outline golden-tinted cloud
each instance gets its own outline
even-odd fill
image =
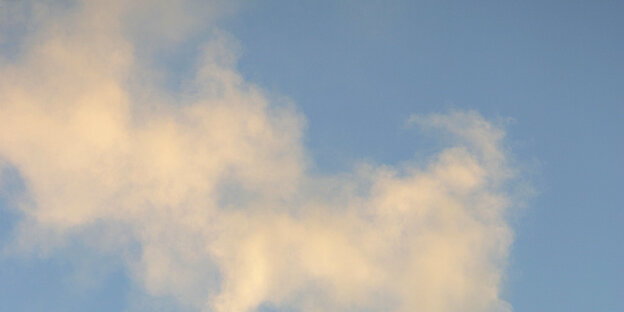
[[[352,173],[333,176],[316,176],[308,170],[309,159],[301,141],[306,120],[290,104],[273,102],[259,87],[246,82],[235,69],[236,57],[231,39],[217,30],[204,47],[195,75],[179,92],[159,88],[157,71],[136,58],[136,29],[164,32],[169,39],[184,36],[197,22],[183,19],[188,3],[148,1],[132,2],[84,1],[40,18],[40,27],[24,41],[20,57],[3,61],[0,73],[0,157],[18,170],[32,199],[19,207],[24,215],[17,232],[17,244],[53,249],[67,240],[84,237],[94,247],[122,258],[137,283],[151,296],[172,296],[181,304],[198,310],[223,312],[252,311],[265,302],[304,311],[509,311],[509,307],[500,297],[502,275],[512,236],[504,215],[511,203],[502,183],[513,177],[501,145],[505,132],[473,112],[455,112],[410,118],[422,127],[442,129],[455,138],[452,144],[427,161],[415,160],[399,166],[359,165]],[[165,15],[163,25],[140,28],[127,20],[144,14]],[[138,255],[123,252],[131,243],[140,246]]]

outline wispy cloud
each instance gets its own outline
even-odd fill
[[[502,276],[512,235],[504,215],[511,203],[503,185],[512,175],[502,143],[504,131],[474,112],[455,112],[410,118],[423,127],[440,129],[455,138],[453,144],[421,165],[381,166],[363,165],[349,174],[319,177],[308,172],[309,159],[301,141],[305,120],[290,104],[271,102],[263,90],[245,81],[236,70],[235,42],[214,28],[197,62],[196,74],[179,92],[159,88],[158,71],[136,57],[136,47],[145,41],[136,33],[164,33],[167,41],[182,38],[199,25],[202,16],[212,16],[225,7],[215,2],[199,11],[193,2],[125,1],[85,1],[72,4],[40,18],[37,29],[24,41],[21,56],[3,62],[0,72],[0,156],[18,170],[32,199],[19,207],[25,215],[18,228],[17,245],[52,249],[70,239],[83,239],[96,248],[122,258],[136,281],[150,296],[172,296],[183,305],[203,311],[252,311],[265,302],[306,311],[507,311],[511,309],[500,297]],[[189,7],[199,20],[186,20]],[[123,252],[136,244],[139,253]]]

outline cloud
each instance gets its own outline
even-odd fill
[[[225,312],[252,311],[265,304],[305,311],[509,311],[511,307],[500,298],[502,277],[512,235],[504,215],[512,204],[504,184],[513,177],[503,145],[504,131],[474,112],[454,112],[410,118],[422,127],[439,129],[453,137],[452,144],[427,160],[413,160],[397,166],[360,164],[349,174],[322,176],[310,174],[308,157],[302,142],[305,119],[290,103],[276,101],[257,86],[247,82],[236,70],[236,41],[212,26],[193,75],[178,91],[162,88],[159,70],[137,57],[137,47],[145,42],[137,33],[163,33],[167,45],[188,35],[201,24],[183,19],[193,2],[141,1],[129,4],[121,1],[87,1],[74,3],[40,18],[37,29],[22,42],[24,52],[14,59],[3,60],[0,75],[0,158],[17,169],[31,198],[18,204],[23,217],[17,229],[16,246],[52,251],[79,239],[98,251],[120,257],[134,279],[149,296],[172,296],[181,305],[195,310]],[[193,16],[214,16],[224,5],[216,2],[197,12]],[[162,25],[150,17],[165,14]],[[144,23],[129,22],[135,16]]]

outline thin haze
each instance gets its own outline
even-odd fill
[[[14,202],[22,215],[8,253],[25,253],[32,257],[51,254],[79,241],[93,248],[94,252],[118,258],[125,265],[133,281],[149,296],[170,298],[182,309],[223,312],[254,311],[266,306],[301,311],[511,311],[510,305],[500,298],[512,232],[504,217],[514,203],[506,188],[514,176],[504,142],[505,130],[472,111],[452,111],[440,114],[404,116],[413,129],[436,129],[448,145],[428,159],[408,159],[396,166],[354,162],[349,173],[329,175],[311,174],[309,154],[304,147],[305,118],[289,100],[273,95],[248,82],[235,70],[239,48],[235,39],[215,26],[218,18],[236,8],[227,2],[143,1],[80,1],[52,5],[47,3],[5,3],[12,17],[3,28],[19,25],[26,31],[13,56],[2,59],[0,70],[0,155],[5,167],[14,167],[25,184],[25,194]],[[193,36],[199,29],[210,32],[209,40],[198,44],[202,52],[195,62],[196,71],[177,88],[166,88],[154,55]]]

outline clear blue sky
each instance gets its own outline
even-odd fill
[[[351,158],[370,157],[379,162],[395,162],[409,157],[420,143],[418,137],[400,127],[405,117],[414,112],[426,112],[457,108],[475,109],[490,118],[509,117],[515,120],[507,127],[511,147],[519,163],[524,166],[538,194],[519,215],[515,223],[516,239],[513,245],[506,294],[516,311],[624,311],[624,202],[621,196],[624,174],[624,18],[624,3],[616,1],[487,1],[476,3],[457,1],[338,1],[290,2],[270,1],[251,6],[227,25],[242,42],[245,50],[239,66],[247,77],[271,89],[275,89],[294,98],[309,118],[308,144],[321,168],[340,168]]]
[[[353,160],[366,159],[374,163],[396,164],[418,153],[426,153],[431,141],[404,125],[411,114],[442,113],[451,109],[476,110],[488,120],[506,119],[507,144],[516,163],[536,191],[525,207],[512,212],[511,223],[515,234],[505,278],[503,296],[517,311],[624,311],[624,202],[622,198],[624,171],[624,1],[479,1],[265,1],[244,3],[235,13],[219,20],[220,27],[239,41],[241,54],[237,67],[244,78],[275,94],[285,95],[294,101],[307,120],[304,142],[314,161],[314,170],[327,173],[348,171]],[[96,284],[79,290],[72,286],[74,263],[58,254],[46,258],[6,256],[0,259],[0,311],[113,311],[127,309],[127,297],[140,293],[122,265],[107,266]],[[201,33],[159,58],[169,73],[167,80],[172,88],[193,69],[191,60],[203,38]],[[3,181],[0,197],[0,244],[7,245],[19,215],[10,208],[12,195],[21,187],[17,172],[9,171],[10,178]],[[3,52],[10,55],[10,47],[5,44]],[[29,301],[22,298],[25,292],[31,293]]]

